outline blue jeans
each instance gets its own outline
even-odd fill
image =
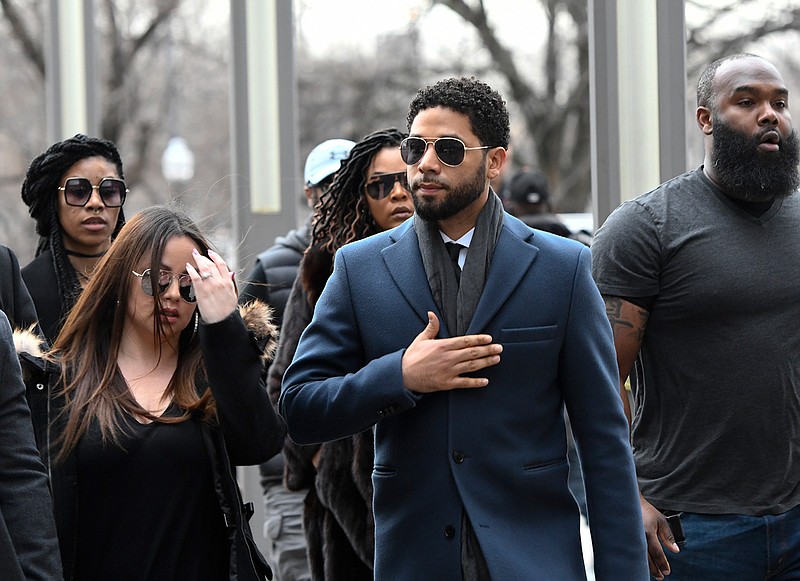
[[[665,581],[779,581],[800,580],[800,506],[782,514],[755,517],[743,515],[718,515],[683,513],[681,518],[686,539],[679,555],[666,551],[672,572]]]

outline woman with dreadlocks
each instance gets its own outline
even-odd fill
[[[35,221],[39,240],[34,260],[22,269],[22,276],[32,296],[42,329],[49,342],[53,343],[66,317],[99,260],[105,253],[125,221],[122,208],[128,192],[123,176],[122,160],[114,144],[107,140],[77,134],[72,138],[56,143],[33,160],[28,169],[21,194],[31,216]]]
[[[397,226],[413,215],[413,206],[406,177],[406,165],[400,157],[399,146],[406,134],[392,128],[371,133],[354,146],[315,210],[310,245],[300,265],[299,273],[286,306],[278,352],[269,372],[268,385],[273,401],[277,401],[283,374],[294,356],[301,333],[311,320],[313,309],[332,271],[334,254],[343,245]],[[371,475],[373,463],[372,430],[353,437],[316,446],[297,446],[287,439],[284,450],[286,457],[286,486],[291,490],[309,490],[306,500],[304,521],[310,569],[314,580],[356,580],[373,578],[374,535]]]

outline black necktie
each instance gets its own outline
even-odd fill
[[[452,262],[453,262],[454,271],[456,276],[456,280],[460,283],[461,268],[459,265],[459,255],[462,248],[466,248],[462,245],[454,242],[446,242],[445,245]]]

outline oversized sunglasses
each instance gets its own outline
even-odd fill
[[[99,185],[93,185],[87,178],[77,177],[71,177],[66,180],[64,186],[57,189],[64,192],[65,200],[68,205],[81,207],[86,205],[92,196],[93,190],[97,189],[104,205],[109,208],[120,207],[124,204],[128,190],[124,181],[114,178],[106,178],[102,179]]]
[[[143,292],[149,296],[153,296],[163,294],[171,285],[176,276],[179,284],[179,292],[182,299],[189,303],[194,303],[197,301],[192,282],[189,274],[179,274],[164,270],[159,270],[157,280],[152,274],[149,268],[140,273],[132,271],[132,274],[140,278]],[[154,281],[157,285],[157,293],[154,292]]]
[[[435,139],[426,139],[419,137],[407,137],[401,142],[400,149],[400,153],[403,160],[406,164],[411,165],[417,164],[423,157],[427,150],[429,144],[433,144],[434,150],[440,162],[447,166],[455,167],[461,164],[464,160],[467,151],[474,150],[488,149],[492,146],[486,146],[468,147],[459,139],[452,137],[443,137]]]
[[[375,200],[380,200],[390,195],[394,187],[395,182],[399,182],[402,188],[409,192],[409,185],[406,170],[402,172],[383,174],[373,176],[372,180],[365,185],[365,190],[368,195]]]

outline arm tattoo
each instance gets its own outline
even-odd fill
[[[628,328],[633,328],[633,324],[629,321],[622,319],[622,299],[615,297],[604,297],[604,301],[605,303],[607,316],[613,328],[620,326]]]
[[[623,298],[613,297],[604,297],[606,312],[608,318],[615,336],[619,330],[628,329],[636,332],[638,341],[641,342],[644,337],[644,333],[649,313],[647,310],[637,307],[635,320],[629,320],[632,318],[623,316]]]

